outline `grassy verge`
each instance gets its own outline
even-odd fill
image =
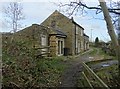
[[[118,81],[118,80],[114,78],[118,78],[119,80],[118,75],[118,65],[117,64],[113,64],[113,65],[107,67],[103,67],[99,68],[93,70],[100,78],[101,79],[110,87],[115,87],[117,83],[114,81]],[[98,61],[100,62],[96,61],[98,62],[87,63],[88,66],[99,64],[101,62],[103,62],[103,59],[102,61]],[[109,60],[105,60],[104,62],[107,61]],[[120,86],[119,83],[118,86]]]
[[[110,87],[120,87],[120,80],[118,76],[118,66],[117,65],[113,65],[108,67],[102,68],[96,71],[96,73],[106,84]]]
[[[89,55],[93,55],[91,56],[96,55],[97,52],[97,48],[92,48],[92,51],[89,52]]]
[[[118,65],[115,64],[107,67],[102,67],[98,69],[98,68],[93,71],[110,87],[120,87],[120,78],[118,76]],[[92,61],[85,63],[89,66],[93,65],[92,66],[100,63],[103,62],[114,60],[116,60],[115,57],[111,56],[109,56],[109,55],[104,53],[99,47],[99,49],[94,48],[92,52],[88,54],[93,55],[95,55],[97,51],[98,50],[100,50],[99,51],[98,55],[101,56],[102,56],[103,54],[104,58],[105,59],[101,60]],[[77,80],[78,80],[77,83],[78,87],[89,87],[85,84],[87,84],[85,78],[84,80],[83,76],[81,72],[80,75]],[[94,80],[90,80],[91,84],[92,82],[94,86],[96,83]],[[88,76],[90,75],[86,75]],[[91,77],[87,77],[89,78]]]
[[[118,76],[118,66],[116,65],[111,65],[111,66],[103,68],[101,68],[96,71],[94,71],[100,78],[101,79],[102,79],[104,83],[105,83],[110,87],[120,87],[120,78]],[[77,86],[80,87],[89,87],[87,83],[82,74],[81,72],[80,75],[77,80]],[[89,76],[91,75],[87,75],[89,80],[90,80],[91,84],[95,87],[99,86],[97,85],[95,84],[99,84],[93,79],[91,79],[93,78]]]

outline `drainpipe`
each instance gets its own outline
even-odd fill
[[[74,50],[74,54],[73,55],[77,54],[76,53],[76,24],[74,22],[73,16],[71,19],[73,24],[75,25],[73,28],[73,32],[75,30],[74,34],[75,36],[75,40],[74,43],[75,41],[74,45],[75,43],[74,47],[75,45]],[[72,44],[73,46],[73,43]]]
[[[76,53],[76,24],[75,26],[75,55]]]

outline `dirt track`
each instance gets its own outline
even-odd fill
[[[83,54],[85,55],[79,56],[76,58],[75,58],[71,61],[67,61],[66,64],[70,67],[67,68],[63,74],[60,82],[60,86],[58,87],[76,87],[77,82],[76,81],[77,77],[82,70],[83,68],[82,69],[82,64],[80,63],[90,61],[90,57],[89,59],[90,56],[87,54]]]
[[[83,55],[77,56],[79,57],[72,59],[74,60],[70,60],[66,61],[66,65],[68,65],[68,67],[62,75],[59,87],[77,87],[77,79],[80,73],[83,69],[82,64],[80,63],[85,62],[94,61],[95,59],[102,58],[100,54],[98,57],[99,52],[97,52],[96,55],[92,56],[87,53],[86,53]],[[97,69],[97,66],[96,67]]]

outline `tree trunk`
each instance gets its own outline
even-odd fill
[[[108,31],[109,34],[111,39],[114,46],[115,51],[116,53],[116,57],[119,63],[118,63],[119,77],[120,75],[120,47],[118,42],[117,37],[115,33],[114,29],[111,18],[109,14],[109,12],[107,8],[106,3],[104,0],[99,0],[100,5],[103,12],[104,18],[106,22]]]

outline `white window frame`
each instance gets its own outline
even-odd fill
[[[59,45],[58,50],[59,48],[58,52],[59,50],[58,55],[59,56],[60,56],[64,54],[64,38],[62,38],[58,39],[59,43],[58,41]],[[62,42],[62,46],[61,44]]]
[[[83,30],[81,28],[81,36],[83,36]]]
[[[79,34],[79,28],[80,27],[76,26],[76,34]]]
[[[47,44],[47,39],[46,35],[43,35],[42,33],[41,40],[41,44],[42,46],[46,46]]]

